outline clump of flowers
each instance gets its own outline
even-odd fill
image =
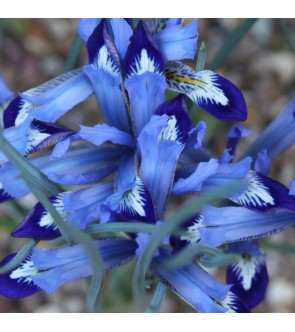
[[[94,287],[96,279],[102,281],[101,273],[115,268],[133,259],[137,260],[133,281],[134,290],[142,290],[146,273],[150,271],[164,288],[168,286],[199,312],[248,312],[264,299],[268,282],[265,254],[260,250],[258,239],[281,231],[294,225],[295,200],[286,187],[268,176],[272,160],[294,142],[294,119],[295,99],[248,149],[240,160],[234,157],[238,141],[251,132],[237,123],[229,130],[227,144],[222,155],[217,156],[201,143],[207,128],[203,120],[194,126],[187,108],[188,99],[220,121],[244,121],[247,117],[246,103],[241,92],[232,82],[210,70],[195,71],[181,61],[195,58],[197,49],[197,21],[193,20],[185,26],[181,19],[149,19],[137,22],[123,19],[81,19],[79,25],[79,33],[87,48],[89,64],[61,75],[42,85],[24,92],[11,100],[12,94],[1,80],[1,103],[6,103],[2,115],[2,139],[11,145],[0,154],[0,202],[22,197],[32,191],[32,179],[42,175],[34,185],[48,196],[37,204],[12,232],[10,236],[34,239],[28,250],[4,258],[1,263],[0,294],[10,298],[22,298],[43,290],[52,295],[60,285],[93,275],[90,298],[94,299],[99,292],[101,281]],[[94,93],[96,97],[99,111],[104,122],[91,127],[81,126],[79,132],[55,124],[61,116]],[[184,208],[181,217],[175,211],[175,216],[167,218],[167,208],[172,196],[192,194],[197,198]],[[203,268],[227,264],[226,284],[219,283]],[[47,250],[34,247],[39,240],[51,240],[61,237],[67,244]],[[32,178],[25,177],[18,160],[22,160],[24,169],[31,173]],[[16,151],[26,158],[18,159],[11,151]],[[174,97],[164,93],[170,90],[175,92]]]

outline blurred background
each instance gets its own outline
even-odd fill
[[[237,154],[249,145],[283,108],[295,93],[295,19],[259,19],[219,66],[217,72],[234,82],[242,91],[247,102],[249,115],[247,120],[243,125],[251,130],[252,135],[241,142]],[[66,71],[72,64],[68,56],[75,43],[78,19],[0,19],[0,73],[13,91],[18,92],[24,91],[36,86]],[[255,308],[253,312],[295,312],[295,232],[293,228],[270,238],[264,245],[267,250],[267,264],[270,277],[270,281],[266,298],[260,305]],[[85,281],[79,281],[62,287],[54,296],[41,293],[25,299],[15,301],[6,299],[0,296],[0,312],[85,312]],[[144,310],[145,304],[140,305],[132,303],[130,283],[134,262],[108,274],[104,288],[104,312],[140,312]],[[8,202],[0,205],[0,259],[10,253],[18,251],[25,241],[10,238],[9,233],[22,219],[36,201],[34,197],[29,195],[16,203]],[[206,46],[206,67],[211,64],[220,49],[244,19],[222,19],[199,19],[199,38],[198,47],[204,42]],[[99,120],[95,98],[92,97],[61,118],[59,122],[72,129],[78,129],[79,125],[95,125]],[[226,143],[226,132],[231,124],[221,124],[200,110],[195,119],[206,121],[208,128],[205,141],[218,155],[222,152]],[[271,176],[288,186],[295,176],[294,165],[295,145],[273,162]],[[161,308],[162,312],[195,312],[169,291]],[[78,67],[87,63],[87,55],[83,45],[73,66]],[[224,282],[224,270],[211,270],[218,280]],[[50,245],[43,242],[43,246]],[[151,279],[151,291],[153,286]]]

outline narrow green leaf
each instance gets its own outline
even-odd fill
[[[196,68],[196,72],[198,72],[204,70],[205,66],[206,56],[206,49],[205,44],[206,43],[202,42],[198,55],[197,59]]]
[[[248,18],[235,29],[223,44],[219,51],[217,53],[212,62],[209,66],[209,69],[216,71],[224,62],[225,61],[236,46],[242,39],[256,22],[257,22],[258,18]]]
[[[139,223],[127,222],[113,222],[115,223],[101,224],[93,224],[88,226],[86,230],[89,233],[113,233],[120,232],[133,233],[144,232],[148,232],[152,233],[158,229],[158,226],[150,224]]]
[[[233,254],[229,254],[224,253],[214,256],[208,255],[200,257],[200,263],[204,266],[208,268],[225,266],[229,265],[234,262],[237,258],[237,256]]]
[[[167,290],[167,286],[165,285],[161,282],[160,281],[157,285],[157,286],[150,304],[146,310],[144,311],[147,313],[155,313],[159,312],[160,308],[161,305],[165,297]]]
[[[34,239],[30,239],[16,255],[13,259],[6,264],[1,267],[0,268],[0,274],[3,274],[8,272],[12,270],[18,266],[28,255],[31,252],[32,248],[36,246],[36,245],[39,241]]]
[[[172,269],[180,267],[188,264],[192,262],[196,256],[201,255],[209,255],[213,256],[222,255],[223,253],[221,250],[204,245],[196,243],[192,243],[190,244],[189,244],[184,248],[177,254],[170,259],[164,264],[165,268],[170,269]]]
[[[71,70],[75,68],[80,51],[83,44],[79,34],[77,34],[72,44],[71,49],[65,61],[65,63],[63,71],[66,72]]]

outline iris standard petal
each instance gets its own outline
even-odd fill
[[[231,82],[219,75],[211,71],[207,70],[196,72],[191,69],[180,62],[174,61],[166,62],[165,76],[169,89],[181,93],[186,94],[191,100],[213,116],[221,120],[235,120],[244,121],[247,117],[247,113],[246,104],[243,96],[239,89]]]
[[[104,66],[108,65],[104,62],[105,58],[99,61],[103,62],[102,63],[100,68],[96,68],[91,65],[84,66],[83,69],[89,78],[91,82],[96,96],[100,111],[104,120],[108,125],[113,126],[125,132],[129,132],[129,123],[123,94],[121,88],[121,77],[113,74],[106,70]]]
[[[130,147],[135,147],[136,142],[134,138],[129,134],[116,128],[117,127],[111,127],[105,124],[99,124],[93,127],[80,126],[79,134],[81,138],[86,140],[98,146],[102,145],[103,143],[110,142],[114,144],[122,145]]]
[[[78,27],[78,31],[79,35],[84,42],[86,43],[88,39],[91,35],[96,27],[97,27],[101,20],[100,18],[82,18],[79,20]]]
[[[194,59],[195,53],[196,53],[198,33],[197,30],[197,19],[192,20],[190,23],[185,26],[182,26],[181,22],[177,24],[169,24],[169,18],[167,24],[164,29],[163,29],[154,37],[160,49],[166,60],[173,60]]]

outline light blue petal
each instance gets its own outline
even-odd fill
[[[201,242],[205,243],[212,246],[218,246],[224,243],[238,241],[242,241],[271,235],[281,231],[295,224],[295,214],[279,213],[268,213],[258,212],[242,207],[228,207],[218,208],[210,206],[203,207],[204,225],[211,226],[198,229],[201,236]]]
[[[110,18],[110,24],[112,28],[114,38],[114,42],[121,61],[123,62],[130,42],[130,39],[133,33],[131,26],[129,25],[125,19],[116,18],[112,18],[111,20]]]
[[[83,18],[79,20],[78,28],[78,32],[82,40],[86,43],[88,39],[98,24],[100,23],[101,19],[99,18]]]
[[[196,265],[192,264],[179,268],[171,270],[165,269],[162,264],[172,256],[168,250],[161,249],[158,257],[153,258],[151,265],[152,271],[168,284],[178,295],[199,312],[226,312],[227,310],[217,303],[214,299],[221,300],[225,298],[231,286],[229,285],[223,285],[218,282],[212,277]]]
[[[79,244],[78,245],[62,247],[48,250],[33,249],[32,254],[32,260],[37,268],[45,270],[50,269],[47,271],[38,273],[32,276],[33,282],[41,288],[50,294],[54,293],[58,287],[66,283],[72,282],[91,275],[92,273],[92,269],[87,255],[83,246]],[[137,246],[135,242],[133,241],[118,238],[98,241],[94,241],[95,247],[99,250],[104,262],[106,271],[114,267],[117,267],[129,261],[134,255]]]
[[[248,148],[244,155],[248,155],[255,158],[259,152],[266,148],[268,156],[272,161],[274,159],[283,152],[291,146],[295,141],[295,97],[290,101],[290,102],[284,109]]]
[[[187,138],[185,149],[189,149],[192,148],[196,150],[200,148],[202,145],[202,140],[204,137],[206,129],[206,123],[202,121],[200,121],[195,128],[193,128],[190,130],[188,140]]]
[[[111,127],[105,124],[99,124],[93,127],[80,126],[81,130],[79,132],[81,138],[86,140],[98,146],[102,145],[103,143],[110,142],[114,144],[123,145],[130,147],[135,147],[136,142],[134,138],[129,134],[118,129],[114,127]]]
[[[119,149],[84,147],[82,148],[70,150],[65,156],[57,160],[50,160],[50,155],[31,159],[31,162],[50,179],[58,183],[65,184],[75,185],[91,183],[100,180],[117,169],[118,161],[124,153],[124,150]],[[30,190],[22,178],[18,170],[11,163],[4,163],[0,169],[0,182],[7,193],[12,196],[18,198],[28,194]]]
[[[207,162],[200,162],[196,170],[192,175],[187,178],[178,180],[173,187],[173,194],[177,194],[189,192],[197,192],[201,190],[204,181],[213,175],[217,172],[218,165],[218,161],[215,159],[211,159],[211,160]]]
[[[158,75],[150,72],[146,72],[141,75],[133,75],[125,81],[125,85],[130,100],[131,116],[138,136],[145,124],[147,124],[151,117],[154,113],[156,109],[160,104],[164,102],[164,94],[166,87],[166,83],[164,77]]]
[[[90,80],[93,86],[94,92],[95,92],[100,111],[105,121],[108,125],[113,126],[123,131],[129,132],[129,126],[127,112],[125,106],[124,97],[121,90],[121,77],[112,75],[103,69],[97,69],[90,65],[88,65],[83,67],[84,72],[86,73]]]
[[[144,183],[151,194],[154,202],[156,202],[157,215],[158,219],[161,219],[166,205],[167,198],[170,193],[173,182],[176,165],[179,156],[183,148],[176,141],[159,139],[159,135],[164,126],[159,126],[159,123],[155,122],[158,118],[167,121],[168,117],[164,115],[160,117],[154,116],[142,131],[138,140],[141,156],[141,165],[139,174]]]
[[[256,172],[260,173],[267,176],[269,174],[271,166],[271,162],[270,158],[269,158],[266,150],[265,149],[263,150],[257,154],[257,158],[256,159],[254,168]]]
[[[11,127],[3,130],[3,132],[4,136],[9,143],[22,155],[24,155],[26,151],[28,142],[27,138],[27,134],[31,123],[31,120],[27,119],[19,126],[15,127]],[[4,163],[4,162],[8,161],[7,157],[0,151],[0,164]]]
[[[0,76],[0,104],[5,102],[12,98],[13,94],[13,93],[7,86],[1,75]]]
[[[90,81],[83,71],[79,68],[59,76],[35,88],[22,93],[21,96],[24,100],[37,106],[28,110],[27,113],[34,118],[47,122],[54,122],[64,114],[78,104],[87,98],[94,92]]]
[[[71,135],[62,141],[57,143],[54,148],[51,154],[50,159],[53,160],[59,159],[67,152],[70,147],[71,143],[75,142],[82,139],[78,133]]]
[[[99,220],[100,216],[99,210],[99,206],[113,193],[113,182],[110,181],[77,191],[65,193],[63,197],[64,208],[68,213],[67,220],[80,229],[85,229],[88,224]]]
[[[154,37],[161,50],[166,60],[173,60],[194,59],[196,51],[198,34],[197,31],[197,20],[193,19],[188,25],[184,26],[180,24],[170,24],[174,22],[169,23],[169,19],[167,26],[160,32]]]

